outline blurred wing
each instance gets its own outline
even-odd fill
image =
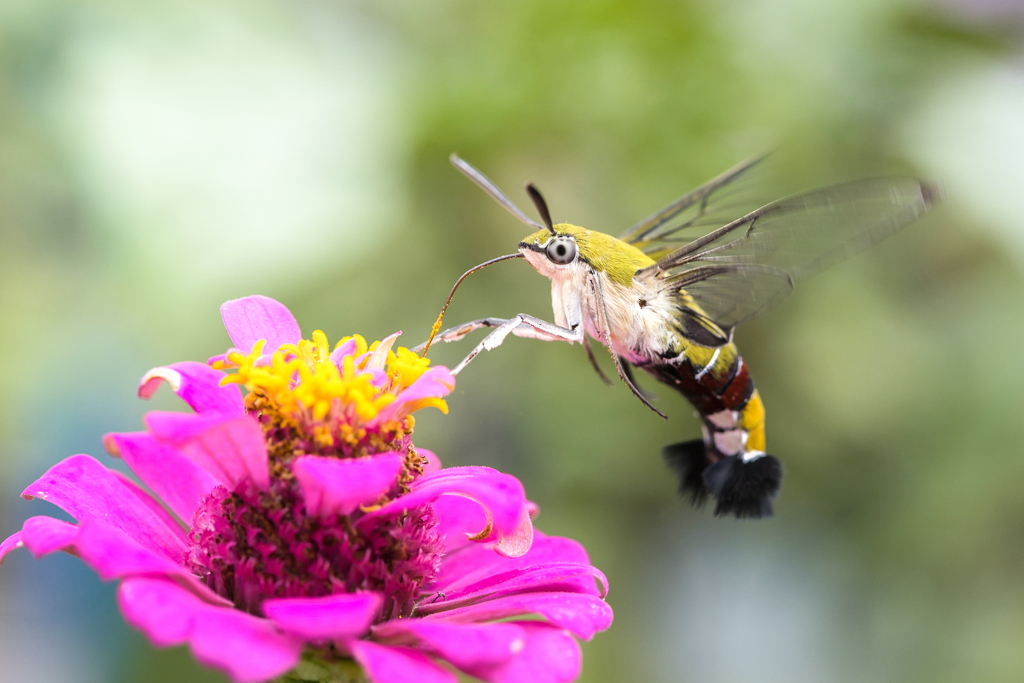
[[[716,264],[698,266],[671,277],[669,281],[678,291],[680,309],[699,318],[704,316],[711,321],[728,336],[734,327],[756,315],[771,309],[787,297],[793,288],[792,278],[784,270],[756,264]],[[683,331],[685,335],[693,341],[704,344],[701,340]]]
[[[850,182],[777,200],[695,240],[661,258],[655,266],[661,270],[669,270],[697,260],[724,263],[756,263],[784,269],[795,279],[805,278],[870,247],[922,215],[934,202],[937,193],[933,187],[913,178],[889,178]]]
[[[661,257],[656,264],[638,273],[638,277],[674,272],[670,281],[679,283],[705,313],[722,327],[728,329],[780,303],[791,290],[793,282],[811,276],[877,243],[923,214],[939,197],[935,187],[911,178],[887,178],[857,181],[791,196],[771,203],[707,234]]]
[[[760,205],[737,191],[736,181],[747,176],[748,171],[764,159],[766,154],[743,162],[732,168],[632,226],[620,235],[620,239],[639,248],[656,259],[693,238],[680,238],[687,232],[695,232],[699,235],[711,226],[720,226]]]

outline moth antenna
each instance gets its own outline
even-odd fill
[[[457,289],[466,278],[473,273],[495,263],[516,258],[523,258],[523,254],[518,253],[506,255],[489,260],[474,267],[464,273],[455,283],[433,326],[429,337],[419,357],[425,357],[433,341],[440,329],[442,324],[443,318],[452,300]]]
[[[524,223],[538,229],[544,227],[528,217],[509,199],[501,191],[493,182],[477,169],[470,164],[453,153],[449,158],[454,167],[465,175],[482,189],[514,216]]]
[[[542,219],[544,225],[553,236],[555,233],[547,204],[540,192],[532,183],[527,183],[526,190],[529,195]]]

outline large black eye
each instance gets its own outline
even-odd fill
[[[575,259],[577,252],[576,244],[571,238],[563,237],[559,237],[552,240],[546,248],[546,254],[550,261],[559,265],[564,265],[570,263]]]

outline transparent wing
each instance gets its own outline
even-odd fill
[[[793,282],[811,276],[868,248],[918,218],[938,199],[938,192],[934,186],[913,178],[885,178],[850,182],[780,199],[729,223],[661,257],[655,265],[638,273],[638,277],[668,273],[706,314],[723,328],[730,328],[779,304],[791,290]]]
[[[696,260],[724,263],[756,263],[784,269],[795,279],[805,278],[868,248],[919,217],[934,203],[937,193],[934,187],[913,178],[887,178],[849,182],[777,200],[673,251],[661,258],[655,266],[662,270],[669,270]]]
[[[717,264],[696,266],[670,278],[670,282],[678,289],[680,308],[685,309],[698,316],[704,315],[728,334],[731,329],[756,315],[771,309],[787,297],[793,288],[793,281],[789,274],[780,269],[756,264]],[[688,295],[697,309],[687,300]]]
[[[683,196],[657,212],[643,219],[622,233],[619,238],[639,248],[655,258],[665,254],[713,227],[721,226],[761,205],[741,180],[750,179],[749,171],[762,161],[766,154],[745,161]]]

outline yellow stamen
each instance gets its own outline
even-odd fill
[[[369,345],[360,334],[344,338],[336,345],[335,349],[350,341],[354,342],[354,352],[344,357],[340,369],[330,358],[331,348],[325,334],[317,329],[310,340],[301,340],[295,344],[284,344],[271,355],[269,363],[257,364],[263,356],[264,341],[257,342],[249,354],[231,352],[221,364],[225,368],[237,368],[236,372],[225,377],[221,383],[237,383],[267,399],[265,407],[275,408],[281,417],[296,421],[320,423],[335,412],[367,422],[396,400],[396,395],[416,381],[429,367],[430,361],[404,348],[388,351],[385,369],[387,381],[375,387],[372,373],[364,371],[367,358],[356,359],[379,347],[380,341]],[[425,398],[409,404],[407,412],[430,406],[436,407],[447,413],[447,405],[440,398]],[[330,430],[314,429],[312,436],[320,443],[329,444],[335,440]]]

